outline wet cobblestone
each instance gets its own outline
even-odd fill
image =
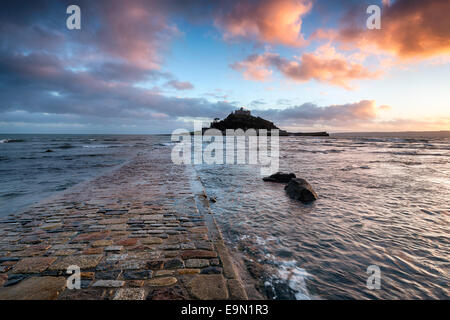
[[[224,298],[245,299],[246,295],[242,287],[234,288],[239,283],[230,258],[222,243],[220,233],[208,227],[207,214],[198,209],[198,193],[192,186],[193,168],[186,166],[176,166],[171,163],[169,149],[164,152],[140,154],[122,166],[102,176],[78,186],[30,208],[22,213],[11,215],[0,221],[0,298],[5,299],[114,299],[118,300],[167,299],[211,299]],[[67,268],[72,265],[80,267],[82,274],[82,289],[66,289]],[[227,281],[233,281],[233,291],[229,292]]]

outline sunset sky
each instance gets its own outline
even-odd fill
[[[361,131],[450,130],[450,0],[393,0],[376,1],[303,0],[185,1],[181,0],[29,1],[16,0],[0,3],[0,133],[168,133],[177,128],[193,129],[192,120],[222,118],[238,107],[245,106],[253,113],[275,122],[279,127],[293,131]],[[81,30],[68,30],[66,26],[66,7],[76,3],[81,9]],[[367,8],[371,3],[382,7],[381,30],[366,29]]]

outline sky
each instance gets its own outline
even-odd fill
[[[205,125],[216,117],[223,118],[241,106],[289,131],[318,131],[341,132],[450,130],[450,1],[446,0],[239,0],[192,1],[178,0],[103,0],[91,1],[39,0],[29,1],[17,0],[0,3],[0,133],[169,133],[178,128],[193,129],[193,120],[203,120]],[[81,29],[68,30],[66,8],[71,5],[78,5],[81,12]],[[369,5],[378,5],[381,9],[381,29],[368,29],[366,23],[371,14],[366,11]]]

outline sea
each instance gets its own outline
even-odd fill
[[[211,209],[229,247],[258,280],[258,290],[268,299],[450,299],[450,132],[415,132],[411,133],[357,133],[333,134],[329,137],[280,137],[280,171],[292,172],[310,183],[320,197],[309,205],[290,199],[285,193],[283,184],[263,182],[259,165],[205,164],[193,165],[211,201]],[[24,209],[32,204],[106,172],[124,163],[143,150],[153,152],[171,152],[173,145],[169,136],[147,135],[16,135],[0,134],[0,218]]]

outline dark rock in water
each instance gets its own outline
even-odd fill
[[[264,177],[263,180],[266,181],[282,183],[286,183],[290,181],[292,179],[296,178],[296,175],[293,173],[286,173],[278,172],[268,177]]]
[[[306,203],[316,200],[318,196],[311,186],[306,180],[299,178],[291,179],[285,189],[290,198],[301,201],[301,202]]]
[[[44,152],[54,152],[52,151],[54,150],[48,149]]]

